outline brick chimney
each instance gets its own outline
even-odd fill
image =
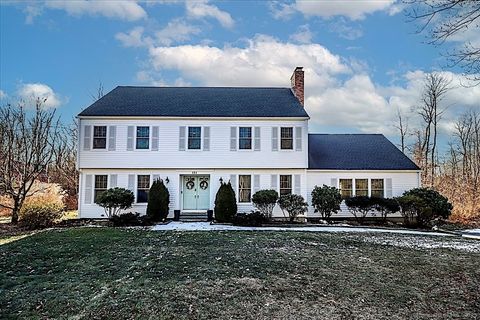
[[[291,88],[294,94],[302,105],[303,107],[304,105],[304,74],[303,67],[296,67],[291,77]]]

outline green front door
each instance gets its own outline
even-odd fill
[[[205,210],[209,209],[210,191],[210,183],[209,176],[184,176],[182,180],[183,204],[183,210]]]

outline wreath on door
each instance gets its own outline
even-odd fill
[[[200,187],[202,190],[206,190],[208,187],[208,182],[204,180],[205,181],[201,181],[200,186]]]
[[[194,188],[194,182],[191,180],[189,180],[186,184],[187,189],[190,190]]]

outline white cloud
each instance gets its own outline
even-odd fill
[[[61,105],[62,100],[58,94],[54,92],[52,88],[45,84],[39,83],[28,83],[26,84],[22,84],[17,93],[20,99],[30,102],[34,101],[38,98],[44,100],[42,99],[46,99],[43,105],[48,108],[55,108]]]
[[[362,20],[369,14],[379,11],[387,11],[391,16],[399,13],[403,8],[396,3],[397,0],[372,0],[368,1],[354,0],[335,0],[322,1],[298,0],[294,3],[284,3],[277,1],[271,2],[269,6],[272,16],[276,19],[289,19],[295,12],[299,12],[308,17],[317,16],[328,19],[337,16],[343,16],[353,20]]]
[[[134,0],[118,0],[100,1],[78,0],[73,1],[65,0],[50,0],[45,2],[45,7],[52,9],[58,9],[66,11],[69,14],[74,16],[91,15],[97,15],[104,16],[108,18],[113,18],[130,21],[134,21],[146,18],[148,13]]]
[[[291,35],[290,39],[295,42],[304,44],[307,43],[311,43],[313,36],[313,34],[310,29],[308,25],[303,25],[298,28],[297,32]]]
[[[42,9],[40,6],[30,4],[26,6],[24,10],[23,10],[26,15],[25,22],[27,24],[33,24],[34,20],[36,17],[41,15],[43,10]]]
[[[363,36],[363,31],[359,28],[361,27],[354,27],[350,25],[349,24],[346,20],[345,18],[341,17],[336,21],[332,22],[329,27],[331,31],[336,33],[341,37],[348,40],[354,40]]]
[[[384,86],[375,83],[368,74],[368,67],[361,61],[346,59],[334,54],[324,47],[316,43],[300,44],[282,42],[274,38],[262,35],[258,35],[252,39],[248,39],[245,46],[231,46],[217,47],[205,44],[168,46],[150,46],[149,51],[149,61],[151,67],[137,75],[137,80],[157,85],[181,85],[185,82],[208,86],[274,86],[289,87],[291,73],[296,66],[303,66],[305,71],[305,80],[306,108],[311,117],[312,130],[324,132],[333,128],[344,128],[340,130],[396,135],[396,130],[393,126],[398,108],[405,114],[417,119],[416,112],[411,108],[418,103],[421,95],[425,73],[419,70],[404,72],[393,84]],[[443,103],[448,108],[443,120],[445,128],[451,127],[449,123],[466,107],[477,106],[480,99],[480,87],[468,88],[460,86],[462,75],[450,73],[444,73],[452,79],[452,89]],[[164,81],[161,76],[166,71],[171,71],[178,74],[175,81]]]
[[[289,19],[297,12],[294,4],[290,4],[277,1],[270,1],[269,4],[269,8],[270,12],[275,19],[287,20]]]
[[[2,90],[0,90],[0,100],[7,98],[7,94]]]
[[[186,7],[187,15],[192,18],[200,19],[205,18],[213,18],[217,20],[222,26],[228,28],[232,28],[235,23],[233,19],[229,13],[221,10],[217,7],[208,3],[208,0],[199,0],[197,1],[186,1]]]
[[[386,0],[364,1],[352,0],[330,1],[310,1],[296,0],[295,8],[306,16],[319,16],[325,18],[330,18],[336,16],[344,16],[354,20],[361,20],[365,18],[367,14],[373,13],[377,11],[384,11],[389,9],[397,0]],[[390,11],[391,14],[394,11]]]
[[[116,34],[115,37],[118,40],[126,47],[141,47],[145,45],[146,45],[145,40],[143,37],[144,28],[139,26],[132,29],[127,33],[123,33],[121,32]]]
[[[154,45],[164,45],[169,46],[175,43],[186,41],[190,40],[191,36],[198,34],[202,31],[197,27],[186,23],[186,22],[179,19],[174,19],[167,24],[164,28],[154,32],[152,36],[144,36],[145,29],[139,26],[132,29],[127,33],[120,32],[115,35],[115,38],[121,42],[124,47],[150,47]]]
[[[180,42],[190,40],[191,35],[199,34],[201,31],[200,29],[194,26],[190,25],[179,19],[174,19],[168,23],[166,27],[160,30],[155,33],[156,39],[160,45],[170,45],[175,42]]]

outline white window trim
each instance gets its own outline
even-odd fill
[[[236,191],[236,198],[237,204],[244,205],[251,205],[253,204],[252,200],[253,194],[253,174],[247,173],[243,174],[237,174],[236,177],[237,182]],[[239,176],[250,176],[250,189],[251,193],[250,200],[249,202],[241,202],[239,201],[240,195],[240,181]]]
[[[186,132],[185,151],[194,152],[198,152],[203,151],[203,144],[204,140],[203,138],[204,126],[201,126],[194,125],[190,126],[186,126]],[[201,128],[200,137],[200,149],[190,149],[189,146],[189,128],[196,128],[199,127]],[[210,137],[210,147],[211,145],[212,140]],[[210,135],[211,137],[211,133],[210,131]]]
[[[136,174],[135,177],[135,204],[138,205],[148,205],[148,200],[147,198],[147,202],[138,202],[138,176],[143,175],[148,175],[149,177],[149,188],[151,188],[152,184],[152,174],[148,174],[146,173],[144,174]]]
[[[287,126],[279,126],[278,129],[278,151],[285,152],[296,152],[295,150],[296,146],[295,131],[295,126],[293,125],[289,125]],[[292,128],[292,149],[282,149],[281,144],[282,139],[281,136],[281,128]]]
[[[151,135],[152,130],[151,126],[147,125],[136,125],[134,131],[134,149],[132,150],[137,151],[144,152],[151,151],[152,133]],[[137,146],[137,128],[140,127],[148,127],[149,129],[149,138],[148,136],[149,142],[149,148],[147,149],[138,149]]]
[[[98,176],[102,176],[106,175],[107,177],[107,186],[106,190],[108,190],[110,187],[111,182],[110,181],[110,174],[91,174],[93,175],[92,188],[91,193],[92,191],[92,204],[97,205],[99,205],[95,203],[95,189],[96,191],[95,184],[95,177]]]
[[[104,152],[108,151],[109,135],[110,132],[109,125],[105,124],[97,124],[99,125],[92,124],[91,127],[91,147],[89,151],[100,152]],[[106,128],[106,143],[105,148],[94,148],[94,135],[95,127],[102,127],[100,126],[105,126]]]
[[[237,144],[237,151],[244,152],[249,152],[254,151],[254,127],[252,126],[240,126],[238,127],[237,128],[237,135],[238,139]],[[251,144],[251,148],[249,149],[241,149],[240,146],[240,128],[250,128],[251,130],[251,138],[250,136]]]

